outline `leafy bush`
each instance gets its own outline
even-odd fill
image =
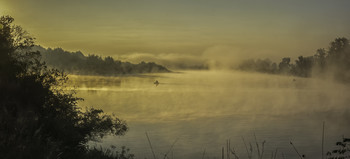
[[[331,151],[327,152],[327,159],[341,159],[350,158],[350,139],[348,138],[343,138],[343,140],[339,142],[336,143],[337,148]]]
[[[104,114],[102,110],[90,108],[83,112],[77,105],[77,102],[82,99],[75,97],[73,91],[64,91],[64,85],[68,78],[64,73],[54,69],[48,69],[44,62],[39,61],[41,57],[39,52],[30,51],[32,46],[34,46],[34,38],[30,37],[27,32],[20,27],[13,24],[14,19],[9,16],[2,16],[0,19],[0,108],[0,153],[2,158],[85,158],[93,152],[98,150],[90,150],[87,146],[87,142],[91,140],[99,140],[105,135],[109,134],[118,135],[123,135],[128,129],[125,122],[114,116]],[[104,155],[101,151],[101,156],[113,158],[109,155]]]

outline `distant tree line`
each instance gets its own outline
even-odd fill
[[[42,56],[42,60],[46,62],[48,66],[62,70],[69,73],[91,75],[119,75],[128,74],[151,73],[156,73],[171,72],[163,66],[157,64],[153,62],[142,62],[138,64],[133,64],[129,62],[123,62],[116,60],[109,56],[103,58],[103,57],[97,55],[91,54],[86,56],[80,51],[72,52],[66,51],[61,48],[53,48],[55,49],[48,48],[46,49],[40,46],[35,46],[32,50],[37,50],[41,52]]]
[[[14,19],[9,16],[2,16],[0,19],[0,155],[2,159],[26,159],[30,158],[43,159],[64,159],[68,158],[85,159],[132,159],[133,155],[128,153],[128,149],[124,148],[118,153],[116,152],[106,151],[88,147],[88,141],[98,141],[108,134],[115,135],[124,135],[128,128],[125,122],[114,116],[104,114],[102,110],[91,108],[83,110],[76,104],[81,99],[74,96],[73,92],[63,90],[67,78],[65,74],[55,69],[49,69],[44,63],[40,61],[40,52],[30,50],[35,41],[21,27],[13,24]]]
[[[246,60],[241,63],[238,68],[242,70],[249,71],[254,71],[266,73],[281,74],[291,75],[303,77],[310,77],[313,75],[322,75],[327,73],[331,73],[335,79],[345,82],[350,82],[350,44],[348,39],[343,37],[344,38],[337,38],[332,42],[330,44],[327,50],[323,48],[317,50],[315,55],[305,57],[300,55],[293,64],[290,57],[286,57],[282,58],[282,61],[278,64],[268,59],[261,60],[261,59],[254,60],[252,59]]]

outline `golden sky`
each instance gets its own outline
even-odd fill
[[[279,0],[0,0],[0,13],[4,15],[8,14],[15,18],[15,23],[20,25],[37,38],[37,43],[45,47],[60,47],[72,51],[80,50],[87,54],[90,53],[115,56],[120,54],[143,53],[160,54],[164,53],[181,54],[190,54],[199,55],[213,48],[223,47],[233,51],[265,57],[272,56],[281,57],[285,56],[312,55],[317,48],[327,47],[329,42],[338,37],[345,37],[350,38],[350,0],[288,0],[283,1]]]

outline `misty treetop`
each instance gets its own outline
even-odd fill
[[[123,62],[116,60],[109,56],[103,58],[100,56],[92,54],[85,56],[81,51],[72,52],[66,51],[61,48],[56,48],[52,49],[50,48],[46,49],[40,46],[34,46],[32,50],[37,50],[41,52],[43,60],[51,67],[71,73],[75,74],[94,75],[119,75],[128,74],[151,73],[158,73],[171,72],[163,66],[157,64],[153,62],[142,62],[138,64],[133,64],[129,62]]]
[[[315,55],[305,57],[300,55],[293,64],[290,57],[286,57],[282,58],[282,61],[278,64],[272,62],[268,59],[262,60],[261,59],[255,60],[251,59],[243,61],[239,66],[239,69],[247,71],[255,71],[267,73],[282,74],[293,75],[302,77],[321,76],[326,74],[330,74],[337,80],[344,82],[350,82],[350,44],[348,39],[343,37],[344,38],[337,38],[331,42],[327,50],[323,48],[316,51]]]

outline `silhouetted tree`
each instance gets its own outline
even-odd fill
[[[40,50],[43,55],[43,60],[50,66],[57,69],[66,71],[67,72],[76,74],[95,75],[114,75],[129,74],[148,73],[152,73],[171,72],[163,66],[156,64],[152,62],[142,62],[138,64],[134,64],[127,62],[123,62],[116,60],[109,56],[104,58],[100,56],[92,54],[85,56],[80,51],[74,52],[70,52],[66,51],[61,48],[57,48],[53,49],[50,48],[46,49],[39,46],[35,46],[32,50]]]
[[[47,68],[45,64],[40,61],[40,53],[30,51],[34,43],[34,39],[29,36],[21,27],[12,24],[14,20],[11,16],[2,16],[0,19],[0,108],[0,152],[1,158],[86,158],[91,151],[87,147],[87,142],[93,140],[100,140],[105,134],[122,135],[127,131],[126,123],[116,117],[103,114],[102,110],[92,108],[82,111],[77,105],[79,98],[75,97],[73,92],[64,91],[63,87],[67,79],[66,75],[56,70]],[[132,158],[132,155],[127,157]]]
[[[349,45],[349,40],[345,38],[336,38],[332,43],[331,41],[330,46],[328,52],[327,58],[328,58],[330,62],[337,63],[341,61],[343,63],[350,63],[349,60],[350,62],[349,56],[350,58]]]
[[[292,70],[293,74],[298,76],[305,77],[310,77],[311,75],[312,69],[314,64],[314,60],[313,56],[307,57],[299,56],[297,60],[295,60],[295,65]]]
[[[290,74],[291,69],[291,65],[290,63],[291,59],[288,57],[284,57],[286,58],[283,58],[281,62],[279,64],[279,72],[282,74]]]
[[[251,59],[243,61],[238,68],[245,71],[255,71],[265,73],[274,73],[285,74],[303,77],[311,77],[312,74],[319,75],[317,76],[324,74],[329,75],[333,75],[334,79],[343,82],[350,82],[350,43],[348,39],[343,37],[344,38],[337,38],[330,43],[328,50],[322,48],[317,50],[315,55],[306,57],[302,56],[299,56],[295,63],[291,63],[291,59],[288,57],[283,58],[277,68],[277,64],[272,62],[267,59],[263,60],[255,60]]]
[[[337,38],[332,42],[331,42],[329,47],[327,56],[326,57],[327,65],[329,70],[333,71],[335,78],[341,81],[345,82],[349,82],[350,80],[350,44],[348,39],[344,38]]]
[[[343,138],[343,140],[338,142],[336,142],[336,144],[337,148],[328,152],[327,153],[327,159],[341,159],[350,158],[350,139],[348,138]]]
[[[272,63],[270,59],[265,59],[263,60],[259,59],[255,60],[251,59],[249,59],[244,61],[237,67],[240,69],[246,71],[254,71],[266,73],[276,73],[277,71],[277,67],[276,63]]]
[[[317,50],[315,55],[314,56],[314,64],[313,68],[316,69],[313,71],[317,73],[315,74],[320,74],[324,73],[325,70],[327,66],[326,65],[327,61],[326,60],[326,50],[323,48]]]

